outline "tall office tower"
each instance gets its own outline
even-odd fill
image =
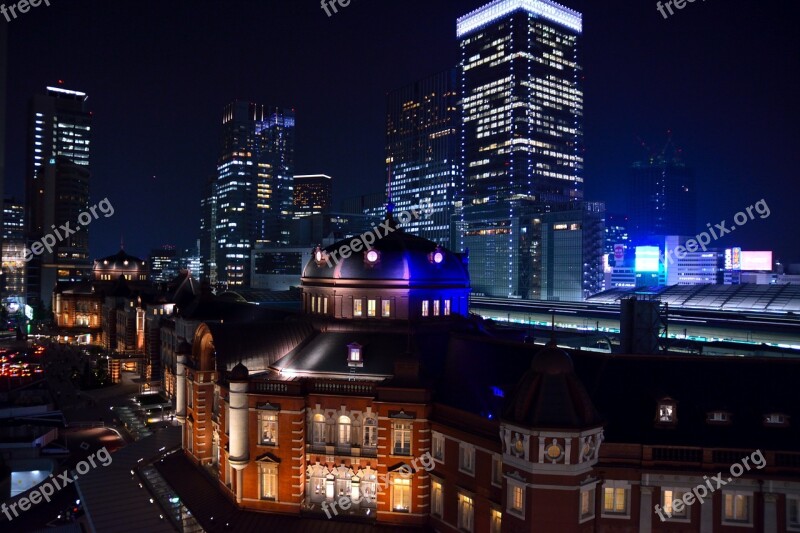
[[[201,201],[201,209],[200,236],[198,240],[198,252],[201,268],[199,272],[194,272],[198,279],[206,281],[215,287],[217,280],[217,274],[216,253],[217,249],[216,238],[216,181],[213,176],[207,180],[202,192]]]
[[[582,132],[583,99],[578,47],[582,26],[582,14],[548,0],[496,0],[460,18],[456,26],[461,49],[462,119],[462,159],[464,183],[459,210],[461,239],[460,247],[469,249],[473,292],[495,296],[537,299],[541,297],[541,253],[540,216],[548,212],[574,208],[582,198],[583,179]]]
[[[0,197],[3,197],[3,193],[5,184],[5,171],[6,113],[6,107],[7,69],[8,65],[7,58],[7,22],[0,20]]]
[[[696,197],[694,172],[678,158],[677,153],[670,155],[664,153],[633,164],[630,173],[629,200],[630,200],[631,236],[636,243],[661,244],[664,235],[694,235],[699,231],[696,222]]]
[[[4,199],[2,222],[2,274],[3,278],[2,289],[3,302],[15,302],[18,306],[25,305],[25,270],[26,264],[24,260],[25,239],[24,226],[24,206],[13,199]]]
[[[27,243],[31,251],[42,250],[40,254],[34,254],[27,266],[27,296],[29,305],[50,307],[54,285],[59,281],[74,281],[82,279],[91,273],[91,262],[89,258],[89,227],[84,227],[68,236],[63,232],[56,234],[55,230],[68,223],[73,230],[78,224],[78,216],[89,208],[90,140],[92,117],[88,110],[86,93],[55,87],[47,87],[45,94],[35,95],[30,101],[28,172],[26,178],[26,207],[25,218]],[[56,235],[56,245],[48,250],[37,243],[46,235]]]
[[[391,199],[398,213],[426,205],[425,214],[403,225],[404,230],[451,248],[451,230],[456,191],[460,190],[459,146],[460,112],[458,107],[459,89],[457,69],[451,69],[390,92],[387,98],[387,165],[391,178],[389,190]]]
[[[216,283],[231,287],[249,286],[250,254],[256,243],[282,244],[288,241],[287,219],[291,218],[295,122],[294,111],[268,108],[262,105],[236,100],[224,109],[222,143],[216,179],[205,197],[203,224],[214,224],[204,231],[212,233],[203,239],[206,245],[215,244]]]
[[[567,211],[556,211],[544,214],[541,219],[542,276],[541,287],[541,299],[556,301],[581,301],[603,290],[604,273],[602,267],[605,221],[605,205],[601,202],[584,202],[578,209]]]
[[[151,279],[155,282],[168,282],[178,275],[178,271],[174,268],[177,251],[175,245],[164,245],[159,248],[151,250],[148,262],[150,266],[150,271]]]
[[[315,175],[299,175],[294,177],[293,196],[294,194],[294,218],[300,218],[315,214],[319,214],[332,209],[332,183],[333,179],[329,176],[321,174]]]

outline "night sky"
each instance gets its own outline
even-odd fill
[[[88,92],[94,117],[92,202],[108,197],[117,213],[90,226],[93,257],[114,253],[123,235],[127,251],[142,256],[165,242],[189,247],[199,234],[201,184],[215,172],[222,107],[235,98],[297,109],[296,173],[324,173],[334,176],[335,199],[384,189],[385,92],[457,64],[456,18],[484,4],[485,0],[355,0],[329,19],[316,0],[135,0],[50,0],[52,6],[35,8],[9,23],[8,160],[6,191],[22,200],[25,169],[26,108],[30,95],[64,79],[66,88]],[[742,245],[747,249],[774,249],[782,260],[800,262],[800,232],[797,228],[800,154],[797,20],[800,14],[797,0],[713,0],[693,2],[665,21],[651,0],[564,0],[565,4],[584,13],[583,65],[585,73],[586,199],[606,201],[610,212],[624,211],[627,167],[647,154],[637,138],[657,149],[665,144],[667,129],[696,173],[699,191],[698,230],[727,218],[730,224],[736,212],[764,198],[773,213],[765,220],[757,219],[716,245]]]

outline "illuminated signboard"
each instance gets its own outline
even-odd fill
[[[741,256],[742,252],[741,248],[737,248],[725,249],[725,270],[741,270]]]
[[[656,246],[637,246],[635,250],[635,272],[658,272],[660,263],[660,249]]]
[[[773,268],[773,253],[770,251],[741,251],[741,271],[766,271],[771,272]]]

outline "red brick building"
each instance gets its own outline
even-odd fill
[[[799,404],[791,391],[800,374],[800,363],[792,360],[731,359],[678,356],[631,356],[576,352],[526,344],[512,332],[500,333],[468,313],[469,281],[465,258],[398,230],[377,241],[370,252],[358,251],[330,266],[326,255],[345,243],[317,251],[303,273],[303,311],[256,322],[221,321],[199,325],[192,343],[177,351],[176,412],[185,421],[184,447],[186,455],[218,480],[218,488],[242,509],[295,515],[310,519],[352,520],[456,532],[778,532],[800,530],[800,433],[792,418]],[[708,491],[704,503],[674,504],[719,473],[737,479]]]

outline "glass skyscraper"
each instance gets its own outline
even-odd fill
[[[460,221],[460,247],[470,251],[470,272],[474,293],[496,296],[537,299],[541,297],[541,215],[548,212],[576,208],[583,198],[583,105],[578,48],[582,25],[582,14],[547,0],[496,0],[458,19],[457,30],[461,50],[462,136],[461,144],[464,181],[458,208]]]
[[[249,287],[250,253],[257,243],[283,244],[288,242],[288,230],[285,224],[292,214],[292,186],[293,180],[295,116],[293,110],[272,108],[243,101],[234,101],[224,109],[221,150],[216,179],[208,185],[201,205],[203,213],[201,244],[202,250],[210,280],[228,287]]]
[[[387,98],[387,163],[391,178],[390,189],[391,199],[398,213],[422,206],[426,207],[424,214],[402,225],[405,231],[428,239],[448,247],[453,247],[451,230],[456,194],[460,189],[459,148],[460,113],[458,106],[458,74],[454,68],[390,92]]]
[[[47,87],[46,93],[33,96],[29,108],[28,169],[26,180],[26,205],[25,222],[28,247],[67,222],[74,229],[78,223],[78,216],[89,208],[90,149],[92,116],[87,107],[88,96],[84,93],[59,87]],[[41,254],[33,256],[26,268],[28,304],[50,306],[53,290],[57,281],[76,281],[90,274],[91,264],[89,257],[89,227],[84,227],[60,241],[49,251],[45,249]]]

